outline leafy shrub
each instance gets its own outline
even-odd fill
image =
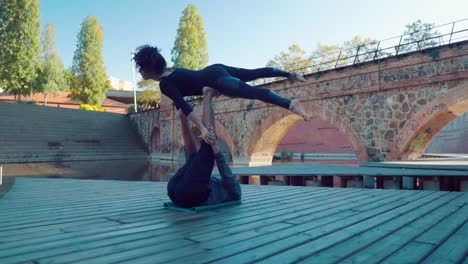
[[[92,111],[101,112],[105,112],[106,110],[105,108],[97,105],[83,104],[81,104],[79,108],[79,109],[83,110]]]

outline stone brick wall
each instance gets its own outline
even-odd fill
[[[347,139],[359,160],[390,160],[411,158],[420,155],[431,139],[448,123],[464,113],[468,108],[468,41],[466,41],[429,50],[417,52],[373,62],[312,74],[306,77],[306,83],[292,83],[286,80],[274,82],[265,86],[289,98],[300,98],[308,112],[338,129]],[[234,162],[242,164],[268,164],[279,143],[290,128],[303,120],[285,109],[254,100],[221,97],[216,100],[215,107],[217,126],[233,155]],[[174,122],[174,113],[170,100],[163,97],[160,110],[160,130],[163,153],[177,152],[181,144],[178,121]],[[194,110],[201,112],[201,108],[197,105]]]
[[[159,118],[160,112],[156,109],[150,110],[137,113],[133,113],[128,115],[135,129],[138,133],[142,141],[145,145],[147,149],[151,148],[151,145],[154,144],[152,137],[155,130],[159,130],[160,125],[159,122]]]

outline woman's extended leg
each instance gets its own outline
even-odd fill
[[[219,65],[225,68],[228,73],[232,76],[246,82],[261,78],[282,77],[290,78],[290,80],[305,81],[304,77],[300,74],[287,72],[276,68],[268,67],[253,69],[247,69],[228,66],[224,65]]]
[[[249,99],[255,99],[260,100],[264,102],[270,103],[288,109],[304,118],[307,122],[310,118],[300,103],[298,99],[292,100],[283,97],[272,90],[261,87],[254,87],[249,85],[243,81],[238,78],[232,77],[219,77],[213,84],[213,88],[225,95],[233,97],[237,97]]]

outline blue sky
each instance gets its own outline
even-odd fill
[[[390,1],[366,0],[331,0],[199,0],[188,1],[182,0],[77,0],[73,1],[39,0],[43,26],[47,23],[55,23],[56,29],[57,49],[66,67],[71,66],[76,45],[77,36],[83,20],[86,16],[95,16],[104,29],[104,40],[103,55],[108,75],[131,81],[132,77],[130,58],[130,51],[140,45],[145,44],[158,45],[167,61],[170,61],[170,52],[173,46],[180,17],[184,8],[189,4],[195,4],[204,22],[210,59],[209,63],[222,63],[239,67],[249,68],[262,67],[270,60],[293,44],[297,44],[310,54],[318,44],[340,44],[356,35],[380,40],[399,35],[405,30],[406,25],[419,19],[437,25],[468,18],[468,0],[394,0]]]

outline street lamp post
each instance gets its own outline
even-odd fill
[[[133,90],[134,96],[133,94],[134,100],[134,111],[136,114],[137,110],[137,106],[136,93],[136,83],[135,70],[136,66],[134,58],[135,53],[132,49],[131,54],[132,67],[133,83]]]

